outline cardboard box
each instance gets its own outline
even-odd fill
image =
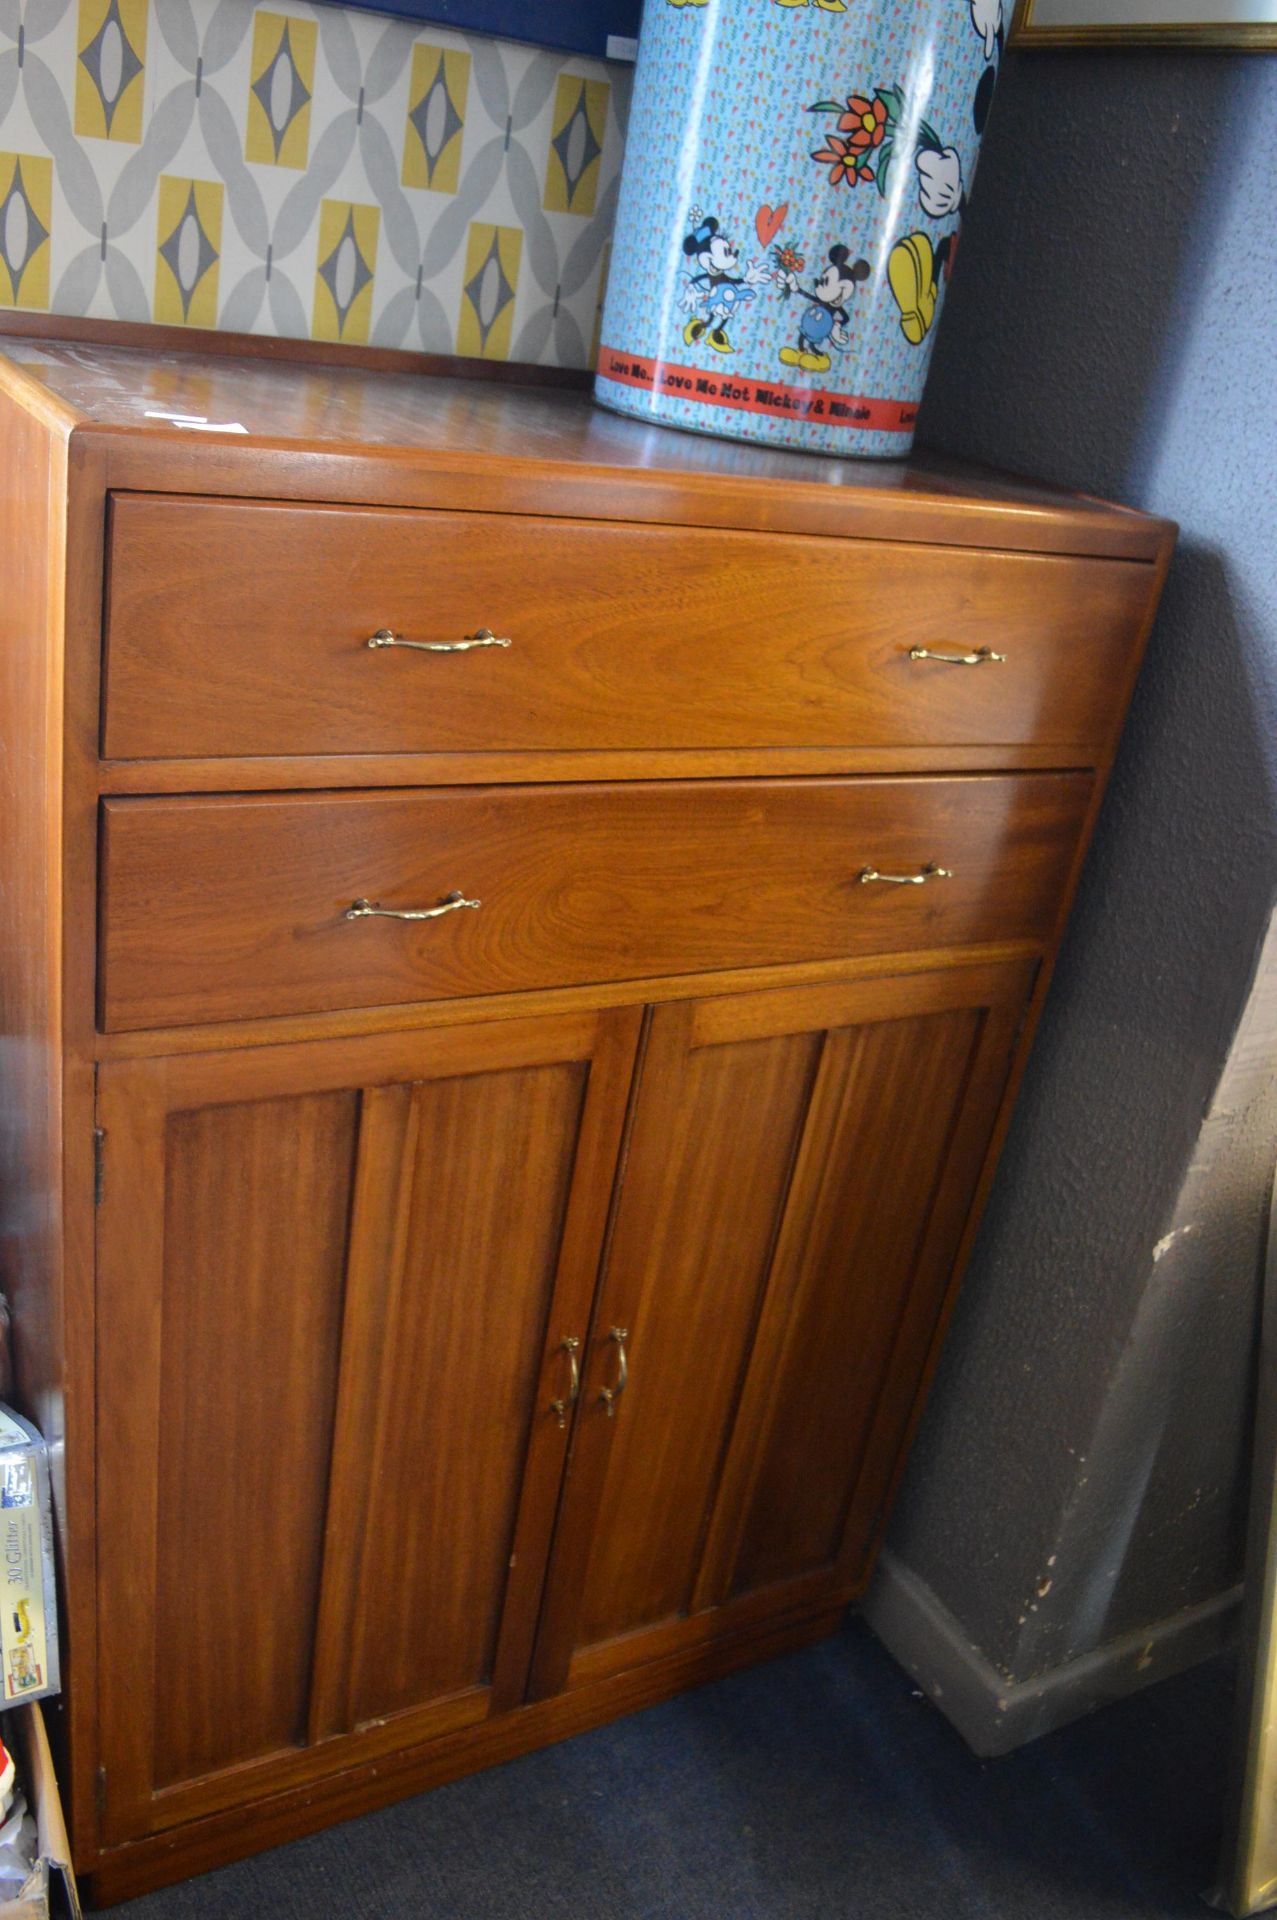
[[[42,1711],[36,1702],[14,1708],[0,1717],[0,1734],[11,1748],[18,1767],[17,1786],[24,1792],[36,1822],[39,1853],[34,1867],[18,1898],[0,1902],[0,1920],[83,1920],[72,1866],[68,1837]]]
[[[45,1697],[60,1690],[49,1467],[46,1446],[34,1426],[0,1404],[0,1691],[5,1705]]]

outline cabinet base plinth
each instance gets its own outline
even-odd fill
[[[307,1787],[276,1795],[104,1853],[90,1866],[80,1865],[81,1890],[91,1908],[107,1907],[215,1868],[503,1762],[652,1705],[751,1664],[815,1642],[839,1630],[848,1603],[776,1622],[695,1648],[511,1712],[456,1734],[380,1758]]]

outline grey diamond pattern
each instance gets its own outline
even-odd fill
[[[103,107],[108,135],[120,100],[130,83],[142,70],[142,66],[125,32],[116,0],[110,0],[110,5],[100,28],[81,54],[81,63],[91,79]]]
[[[296,116],[312,98],[298,70],[292,50],[289,28],[286,27],[277,52],[252,89],[262,108],[270,128],[277,160],[283,140]]]
[[[318,270],[331,295],[338,314],[340,328],[344,329],[348,312],[361,291],[373,277],[356,239],[352,214],[348,213],[346,223],[336,245]]]
[[[15,288],[19,286],[27,265],[49,233],[39,220],[29,198],[19,163],[9,190],[0,206],[0,251]]]
[[[587,115],[585,86],[583,81],[574,110],[552,143],[562,164],[567,185],[569,204],[574,198],[580,181],[590,164],[601,155],[602,149],[595,137]]]
[[[448,142],[463,124],[456,111],[446,85],[442,62],[430,86],[410,115],[426,157],[428,179],[432,182],[436,165]]]
[[[191,299],[201,279],[219,256],[200,222],[193,185],[181,217],[169,238],[160,246],[159,251],[177,281],[183,304],[183,316],[188,318]]]
[[[217,325],[270,336],[307,337],[314,322],[317,271],[343,320],[372,277],[371,345],[451,351],[469,297],[485,343],[500,313],[516,303],[511,354],[557,365],[585,365],[615,206],[630,71],[438,25],[316,5],[284,10],[277,0],[149,0],[145,40],[129,41],[115,0],[90,44],[76,57],[75,0],[0,0],[0,152],[53,158],[54,181],[49,308],[71,316],[150,317],[156,281],[157,201],[164,177],[223,184],[219,248],[201,228],[191,200],[161,254],[182,292],[184,310],[219,253]],[[542,205],[556,86],[564,71],[611,86],[607,133],[593,214],[547,212]],[[245,159],[250,55],[258,8],[298,15],[254,91],[272,129],[275,155],[309,98],[311,125],[307,164],[295,171]],[[464,107],[450,99],[442,66],[409,122],[412,52],[418,43],[468,54],[471,78]],[[0,254],[14,278],[46,237],[17,181],[0,208]],[[375,263],[360,257],[350,221],[327,259],[317,257],[324,203],[377,207],[381,236]],[[517,288],[511,288],[493,251],[473,277],[463,269],[475,220],[523,232]],[[465,151],[455,193],[403,184],[405,140],[420,141],[430,174],[463,123]],[[555,145],[571,189],[598,153],[582,98]],[[140,72],[144,84],[141,140],[120,139],[119,103]],[[77,74],[82,70],[103,111],[93,135],[75,131]],[[317,29],[314,79],[309,89],[298,71],[299,31],[313,18]]]

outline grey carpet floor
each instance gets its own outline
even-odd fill
[[[979,1762],[860,1623],[836,1638],[526,1758],[113,1910],[131,1920],[563,1920],[1009,1920],[1207,1920],[1200,1896],[1214,1873],[1230,1707],[1229,1667],[1217,1662],[1161,1684],[997,1762]]]

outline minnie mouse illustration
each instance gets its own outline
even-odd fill
[[[689,212],[690,227],[682,242],[682,253],[698,270],[685,276],[680,305],[691,314],[683,330],[684,343],[694,345],[704,337],[715,350],[723,354],[734,351],[726,330],[745,305],[756,298],[758,288],[771,282],[771,270],[763,263],[750,261],[741,275],[739,250],[714,217],[703,216],[700,209],[694,206]]]
[[[811,290],[800,287],[796,273],[782,268],[774,277],[784,300],[799,292],[809,302],[798,323],[798,345],[779,349],[780,362],[810,372],[826,371],[831,365],[829,345],[844,351],[849,344],[850,302],[857,286],[870,278],[870,263],[862,258],[851,261],[848,247],[838,244],[829,250],[828,262]]]

